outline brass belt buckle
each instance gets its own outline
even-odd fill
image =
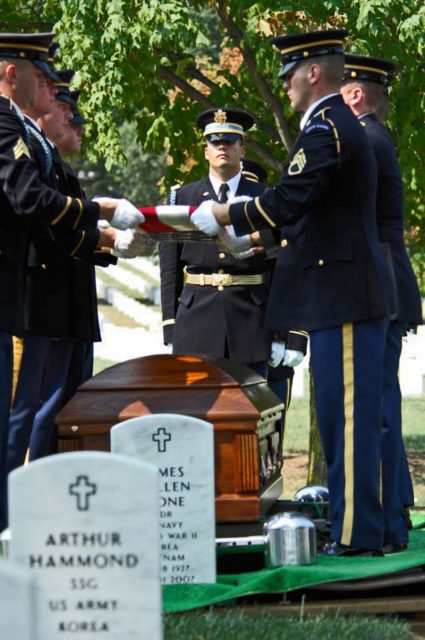
[[[212,276],[212,285],[217,287],[222,286],[222,287],[231,285],[231,275],[229,274],[225,274],[213,273]]]

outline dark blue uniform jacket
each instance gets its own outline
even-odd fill
[[[297,326],[309,331],[323,329],[347,323],[389,316],[391,309],[391,278],[378,238],[375,209],[376,195],[376,164],[373,152],[363,128],[339,95],[329,97],[317,106],[295,143],[279,183],[249,203],[237,203],[230,206],[231,220],[238,234],[246,234],[255,229],[281,229],[281,243],[270,295],[266,321],[269,328],[275,330]]]

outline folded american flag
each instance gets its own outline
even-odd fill
[[[152,237],[158,240],[176,242],[214,242],[214,239],[199,231],[195,225],[190,221],[190,217],[197,207],[186,205],[161,205],[152,207],[139,207],[139,211],[145,216],[145,222],[140,225],[141,229]]]

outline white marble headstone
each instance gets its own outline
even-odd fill
[[[36,640],[35,630],[36,626],[36,613],[34,597],[35,594],[34,589],[35,588],[34,577],[30,571],[12,562],[4,560],[0,560],[0,638],[3,640],[11,640],[16,638],[18,640]]]
[[[108,640],[157,640],[161,638],[161,596],[159,559],[158,473],[151,465],[117,455],[97,452],[78,452],[51,456],[16,470],[9,475],[9,525],[11,530],[10,559],[31,570],[37,579],[36,600],[39,622],[37,640],[86,640],[98,637]]]
[[[216,581],[215,532],[214,447],[213,425],[202,420],[186,416],[170,414],[155,414],[125,421],[114,426],[111,431],[111,451],[127,455],[155,464],[159,470],[159,505],[161,548],[161,582],[165,584],[204,583]]]

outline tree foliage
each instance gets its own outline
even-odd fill
[[[137,141],[134,123],[126,122],[119,129],[120,140],[125,151],[125,160],[114,165],[113,170],[108,172],[105,165],[105,159],[101,157],[94,161],[88,158],[84,148],[82,154],[70,158],[69,162],[77,172],[86,194],[90,198],[101,195],[110,195],[114,197],[125,197],[136,204],[153,204],[159,202],[161,195],[161,187],[166,169],[166,162],[164,154],[153,154],[142,151]]]
[[[425,252],[424,198],[425,186],[425,134],[423,126],[425,109],[425,38],[424,33],[425,11],[422,0],[311,0],[307,3],[293,0],[287,2],[238,0],[184,0],[4,0],[0,9],[0,21],[11,30],[31,25],[36,28],[54,26],[61,45],[61,62],[78,70],[74,83],[82,89],[81,103],[88,118],[89,157],[104,157],[107,167],[121,163],[126,151],[121,142],[120,127],[125,120],[134,122],[140,148],[145,152],[167,155],[168,165],[163,185],[164,191],[175,182],[198,177],[204,170],[202,146],[194,131],[193,123],[199,110],[219,105],[244,107],[255,114],[257,122],[248,139],[248,154],[267,166],[272,181],[277,178],[298,127],[299,116],[290,111],[276,76],[280,57],[268,43],[271,35],[317,28],[345,27],[351,33],[346,45],[349,51],[389,58],[399,66],[391,92],[391,107],[388,124],[398,148],[405,182],[407,237],[412,253],[420,260]],[[423,263],[417,261],[417,270],[423,272]]]

